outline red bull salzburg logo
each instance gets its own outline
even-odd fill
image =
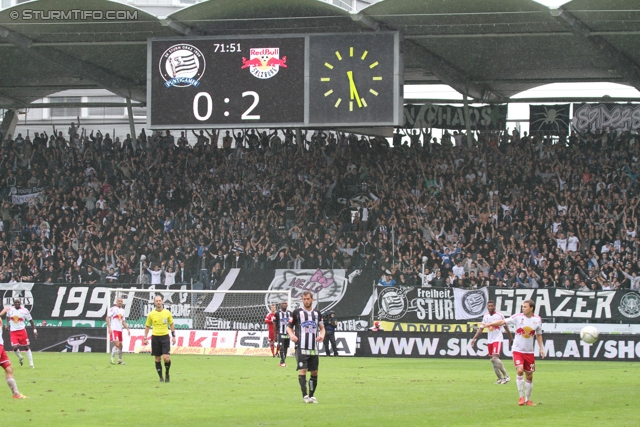
[[[522,335],[525,338],[531,338],[535,336],[535,330],[528,326],[523,327],[525,328],[519,328],[515,331],[518,335]]]
[[[242,57],[243,64],[240,69],[249,68],[250,73],[256,77],[262,79],[267,79],[276,75],[280,69],[280,67],[287,68],[285,55],[280,60],[280,55],[279,48],[254,48],[250,50],[250,58]]]

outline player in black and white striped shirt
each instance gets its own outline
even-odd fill
[[[287,309],[288,305],[286,302],[281,302],[281,309],[276,312],[275,319],[275,323],[278,342],[278,349],[280,356],[280,367],[285,367],[286,365],[285,360],[290,343],[290,339],[287,331],[287,327],[289,323],[291,312]]]
[[[317,387],[319,359],[318,352],[318,343],[323,341],[325,333],[321,313],[317,310],[313,309],[313,294],[306,290],[302,295],[303,307],[298,308],[292,312],[287,330],[290,338],[296,345],[297,370],[299,371],[299,381],[305,403],[318,403],[314,395]],[[306,372],[310,371],[309,386],[309,390],[307,394]]]

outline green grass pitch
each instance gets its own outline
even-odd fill
[[[590,362],[538,361],[532,398],[538,407],[518,407],[514,370],[510,359],[504,362],[513,381],[506,385],[497,385],[489,360],[348,358],[321,358],[316,405],[302,403],[293,357],[286,368],[279,368],[276,358],[216,356],[206,357],[181,355],[172,357],[172,383],[159,383],[151,355],[125,355],[126,366],[111,366],[108,355],[91,353],[35,353],[35,370],[19,366],[10,352],[19,389],[31,399],[23,400],[12,399],[7,385],[0,386],[0,425],[41,426],[293,426],[518,426],[527,425],[550,426],[636,426],[640,424],[639,364],[620,362]]]

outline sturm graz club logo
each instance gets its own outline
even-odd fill
[[[619,308],[620,313],[629,318],[635,318],[640,316],[640,295],[634,292],[627,293],[621,298]]]
[[[165,81],[164,85],[168,88],[173,87],[186,87],[191,86],[198,87],[200,84],[199,80],[204,73],[206,66],[206,62],[204,56],[200,50],[193,46],[188,44],[179,44],[170,47],[161,56],[159,63],[159,70],[162,77]]]
[[[290,291],[291,295],[292,304],[289,308],[291,311],[300,305],[303,292],[310,291],[314,296],[314,308],[320,307],[322,311],[329,311],[341,301],[346,291],[349,282],[356,276],[360,274],[360,270],[356,270],[347,277],[345,277],[345,270],[341,269],[334,270],[277,270],[269,287],[268,291]],[[268,293],[265,297],[265,303],[267,308],[272,304],[278,305],[283,302],[287,302],[287,295],[283,293]]]
[[[481,290],[466,292],[462,298],[462,306],[466,313],[471,316],[476,317],[482,315],[486,307],[487,299],[485,292]]]
[[[34,302],[34,298],[32,292],[28,290],[8,290],[4,293],[2,302],[4,307],[11,306],[14,304],[14,300],[18,297],[21,301],[21,306],[27,309],[31,312],[33,308]]]
[[[382,290],[378,297],[378,319],[397,320],[402,318],[407,312],[408,304],[406,294],[412,290],[412,287],[399,287],[389,287]]]

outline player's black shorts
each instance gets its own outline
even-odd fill
[[[278,334],[278,342],[279,346],[283,347],[287,349],[289,348],[290,344],[290,340],[289,335],[282,334]]]
[[[296,369],[297,370],[305,369],[310,371],[314,371],[318,370],[319,364],[319,358],[317,350],[303,350],[299,348],[296,348],[296,358],[297,362]]]
[[[168,334],[163,336],[152,336],[151,343],[151,356],[161,356],[166,354],[170,354],[170,339]]]

